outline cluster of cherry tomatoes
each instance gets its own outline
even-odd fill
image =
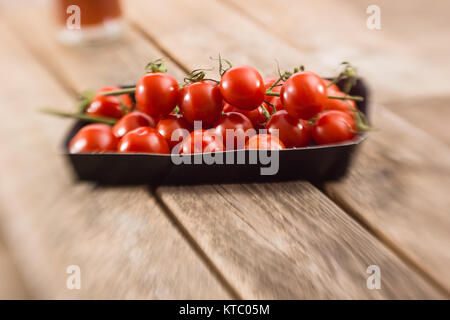
[[[84,115],[95,123],[84,126],[71,140],[69,147],[71,153],[111,152],[130,153],[149,153],[168,154],[172,152],[184,154],[243,149],[279,149],[305,147],[311,145],[333,144],[353,139],[359,132],[356,101],[361,97],[353,97],[343,92],[331,81],[323,79],[313,72],[297,69],[292,72],[286,72],[277,78],[263,78],[257,70],[249,66],[231,67],[220,72],[220,80],[207,79],[204,72],[198,72],[180,85],[174,77],[158,69],[147,73],[139,80],[135,88],[123,89],[116,87],[106,87],[97,91],[84,110]],[[202,129],[193,130],[197,120],[201,123]],[[227,130],[236,133],[231,138],[226,134]],[[134,93],[135,103],[129,96]]]

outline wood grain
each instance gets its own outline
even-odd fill
[[[375,129],[368,140],[363,144],[348,176],[340,182],[327,184],[326,190],[336,201],[351,211],[379,236],[432,277],[450,292],[450,280],[449,273],[450,253],[448,249],[450,244],[450,201],[448,194],[450,187],[450,151],[447,146],[402,119],[386,109],[379,106],[374,114]]]
[[[394,2],[378,1],[382,11],[383,26],[381,32],[373,32],[364,27],[364,12],[370,1],[347,2],[336,6],[333,1],[310,2],[287,0],[279,1],[275,7],[268,1],[248,1],[224,0],[235,9],[240,8],[257,23],[302,51],[310,51],[320,62],[320,57],[331,52],[333,56],[347,59],[362,67],[360,71],[374,89],[374,100],[386,101],[386,106],[435,136],[428,136],[384,109],[379,108],[375,122],[375,130],[364,147],[348,179],[341,183],[335,183],[325,189],[332,197],[367,224],[377,235],[428,274],[450,293],[450,274],[446,266],[450,263],[447,247],[450,243],[450,219],[447,193],[450,188],[449,169],[449,148],[434,140],[440,140],[448,143],[448,132],[444,124],[449,122],[450,116],[446,95],[434,98],[436,93],[447,94],[448,90],[445,77],[450,46],[437,40],[446,36],[450,30],[446,14],[449,2],[439,1],[423,14],[423,1]],[[331,34],[323,21],[337,21]],[[427,65],[426,71],[418,72],[416,66]],[[302,21],[297,28],[292,28],[293,22]],[[385,76],[384,66],[389,69],[389,77]],[[314,42],[316,38],[324,39],[321,43]],[[334,10],[320,10],[328,7]],[[417,32],[411,32],[412,25]]]
[[[310,297],[390,297],[436,297],[436,292],[416,274],[372,237],[365,232],[314,188],[310,184],[296,183],[294,188],[299,191],[293,201],[308,202],[311,198],[315,199],[312,206],[301,210],[315,218],[316,207],[326,212],[324,220],[334,221],[333,214],[344,220],[336,226],[321,225],[318,240],[311,233],[301,237],[297,236],[297,231],[306,229],[301,224],[301,216],[296,218],[293,229],[294,237],[282,232],[290,227],[271,218],[267,219],[276,225],[282,240],[281,246],[289,246],[295,242],[295,249],[302,249],[297,243],[307,239],[313,245],[307,246],[308,250],[314,249],[310,254],[311,265],[309,269],[303,265],[297,266],[299,253],[289,254],[279,263],[277,254],[270,255],[278,245],[279,238],[274,237],[261,245],[252,234],[253,229],[242,228],[243,235],[232,232],[238,215],[227,208],[223,220],[216,220],[212,223],[191,226],[201,220],[188,218],[194,213],[184,208],[179,210],[184,203],[192,204],[193,199],[201,200],[196,208],[200,207],[202,214],[212,216],[222,207],[226,208],[220,198],[228,195],[221,188],[226,189],[234,198],[232,204],[240,215],[245,217],[253,212],[254,206],[257,213],[264,212],[265,207],[260,209],[257,196],[244,197],[245,187],[221,186],[186,188],[168,190],[178,195],[175,201],[165,201],[166,205],[175,210],[175,218],[198,243],[200,247],[228,280],[246,297],[302,297],[303,291],[307,291]],[[263,41],[268,36],[269,42],[274,44],[288,63],[296,63],[300,53],[269,34],[264,33],[251,23],[214,2],[194,2],[186,6],[185,16],[180,17],[175,14],[181,14],[175,2],[169,2],[168,7],[162,6],[157,17],[151,17],[145,9],[138,13],[140,17],[153,18],[145,23],[141,22],[141,29],[146,31],[178,61],[186,61],[185,65],[190,67],[199,63],[209,63],[205,58],[209,52],[215,56],[218,51],[210,50],[210,46],[234,58],[240,63],[246,62],[262,68],[268,74],[274,69],[271,55],[275,50],[269,52],[265,56]],[[107,55],[96,57],[88,53],[82,58],[88,60],[89,68],[84,69],[77,56],[84,53],[68,54],[62,59],[60,53],[48,53],[41,48],[30,30],[15,26],[15,30],[24,37],[32,50],[51,65],[62,66],[65,61],[70,61],[69,68],[52,68],[53,74],[64,81],[69,88],[82,88],[87,80],[90,86],[98,86],[112,83],[107,79],[122,80],[121,76],[113,75],[114,71],[96,66],[109,57],[115,57],[107,62],[116,62],[124,59],[141,59],[133,56],[133,50],[145,53],[145,50],[125,48],[126,54],[120,57],[114,49],[111,56]],[[360,270],[370,260],[380,260],[389,277],[403,279],[402,282],[391,281],[386,290],[363,292],[365,269]],[[348,284],[351,289],[345,290],[334,283],[331,290],[326,287],[328,281],[339,268],[333,269],[325,261],[343,264],[338,254],[330,257],[330,252],[339,252],[347,247],[349,242],[353,246],[351,254],[355,256],[354,269],[346,266],[340,282]],[[327,243],[323,240],[329,229],[351,228],[349,232],[351,241],[339,233]],[[268,215],[291,217],[286,205],[274,201],[278,210],[270,209]],[[256,225],[258,232],[263,233],[271,230],[267,224],[253,218],[249,225]],[[254,241],[249,243],[239,242],[240,247],[228,247],[229,238],[235,238]],[[265,186],[255,185],[254,189],[259,190],[258,195],[274,199]],[[205,8],[207,18],[194,15],[190,10]],[[203,22],[212,24],[216,28],[206,30],[204,37],[198,37],[199,31],[205,31]],[[233,26],[240,31],[239,35],[228,33],[226,26]],[[258,259],[260,249],[266,249],[257,265],[248,260]],[[242,255],[251,254],[243,265],[236,251]],[[161,19],[161,12],[172,12],[172,18]],[[127,75],[140,74],[138,70],[131,69],[123,73]],[[184,27],[189,31],[183,34],[193,37],[180,38],[180,33]],[[42,37],[48,36],[48,31],[35,31]],[[310,289],[308,280],[312,275],[316,277]],[[83,74],[94,74],[93,79],[83,79]],[[161,190],[159,192],[162,199],[171,195]],[[62,71],[73,73],[74,77],[61,75]],[[222,39],[225,39],[226,50],[221,51]],[[264,279],[270,279],[272,285],[264,286]],[[112,72],[107,78],[101,78],[103,72]],[[289,273],[292,269],[298,272],[291,278]],[[279,192],[283,194],[290,193],[293,187],[289,186],[288,191]],[[165,37],[156,37],[163,30]],[[218,188],[219,191],[209,192],[210,188]],[[149,21],[153,21],[152,26],[145,27]],[[170,29],[172,23],[179,28]],[[199,48],[191,47],[193,41]],[[99,196],[103,195],[105,191],[99,190]],[[283,189],[275,183],[274,188]],[[294,281],[295,285],[290,287],[290,281]],[[367,246],[356,246],[361,242]],[[254,53],[254,48],[262,50]],[[269,270],[273,271],[274,275],[270,276]],[[254,35],[265,35],[259,38]],[[82,69],[76,72],[75,67]],[[241,209],[243,202],[246,207]],[[268,251],[270,257],[265,256]],[[212,254],[215,249],[218,253]],[[50,54],[50,59],[45,57]],[[127,67],[119,67],[123,70]]]
[[[8,249],[3,242],[3,238],[0,233],[0,296],[0,300],[25,299],[29,298],[29,295],[17,268],[16,268],[14,260],[10,253]]]
[[[444,96],[431,96],[389,101],[385,103],[386,107],[398,115],[407,120],[419,128],[433,136],[433,138],[445,143],[450,147],[450,131],[447,124],[450,123],[450,98],[449,94]]]
[[[0,25],[0,37],[7,45],[0,52],[0,68],[8,73],[8,81],[2,81],[1,92],[5,112],[0,132],[3,148],[8,151],[0,154],[1,173],[0,186],[0,224],[33,296],[41,298],[175,298],[191,299],[212,298],[221,299],[230,297],[216,277],[199,257],[171,222],[145,187],[113,188],[102,188],[86,183],[75,182],[66,161],[60,154],[59,147],[69,122],[37,114],[36,108],[48,104],[63,108],[75,102],[34,59],[5,26],[2,18]],[[66,268],[70,265],[77,265],[81,267],[82,290],[67,290],[66,285]],[[67,68],[65,72],[70,73],[78,67],[69,58],[64,60],[64,53],[58,50],[58,54]],[[86,79],[96,78],[97,83],[101,82],[94,71]],[[99,62],[103,59],[100,54],[95,57]],[[30,31],[26,36],[33,38],[34,34]],[[48,41],[42,36],[43,43]]]
[[[190,188],[178,187],[159,187],[158,193],[180,221],[198,242],[205,252],[219,267],[225,276],[244,298],[257,299],[370,299],[426,298],[439,297],[433,289],[395,256],[387,250],[334,204],[310,185],[293,182],[264,184],[195,186]],[[382,290],[369,290],[366,285],[366,268],[374,263],[382,269]]]
[[[368,235],[357,225],[313,187],[304,181],[295,183],[270,185],[230,186],[165,187],[158,189],[158,193],[180,222],[241,294],[247,298],[355,297],[393,297],[395,291],[398,297],[425,293],[420,289],[424,282],[418,278],[417,287],[404,291],[399,282],[396,290],[379,293],[371,292],[361,287],[362,267],[367,261],[365,255],[368,251],[382,261],[391,261],[390,269],[400,280],[403,274],[415,274],[374,239]],[[214,1],[191,1],[187,4],[180,1],[167,1],[162,4],[152,4],[151,9],[142,1],[129,1],[127,7],[129,16],[135,21],[139,28],[154,38],[163,33],[165,37],[159,37],[158,42],[173,58],[182,61],[190,68],[207,63],[204,55],[215,55],[219,52],[236,63],[250,63],[268,75],[273,67],[271,59],[275,56],[282,57],[284,62],[293,65],[301,55],[298,51],[270,34],[262,30],[226,6]],[[350,245],[355,258],[352,262],[359,271],[353,269],[347,265],[343,268],[341,281],[347,284],[348,290],[340,290],[336,287],[326,288],[331,277],[328,261],[341,262],[340,252]],[[302,214],[315,216],[314,211],[322,212],[324,216],[319,225],[303,222],[304,217],[292,209],[285,198],[294,189],[295,196],[287,198],[295,203],[303,203]],[[308,243],[308,261],[304,266],[298,262],[306,259],[302,252],[307,249],[293,245],[302,242]],[[295,246],[286,255],[278,254],[275,249],[282,241],[281,246]],[[334,239],[327,239],[328,229],[339,230]],[[358,240],[349,243],[343,235],[347,233]],[[274,45],[275,49],[265,48],[268,42]],[[274,202],[273,206],[265,203],[268,198]],[[292,230],[285,234],[291,220]],[[309,264],[311,268],[316,268],[315,279]],[[365,242],[369,248],[358,245]],[[334,223],[336,215],[340,223]],[[210,26],[206,31],[204,25]],[[201,33],[202,37],[194,36]]]
[[[450,8],[447,0],[436,0],[431,8],[423,0],[377,1],[366,0],[352,1],[321,0],[312,2],[307,0],[282,0],[274,2],[270,0],[220,0],[239,14],[265,29],[273,36],[298,49],[298,59],[310,69],[325,75],[333,71],[340,62],[349,61],[358,67],[360,73],[366,78],[377,93],[374,98],[380,103],[393,99],[418,97],[428,95],[440,95],[448,93],[446,75],[450,73],[450,66],[447,62],[450,49],[448,42],[444,41],[450,31],[447,12]],[[366,23],[368,16],[366,10],[369,5],[379,5],[381,12],[381,30],[368,30]],[[284,52],[286,45],[280,47],[268,38],[266,45]]]
[[[9,9],[5,17],[10,25],[26,42],[28,48],[67,89],[73,91],[94,90],[107,85],[122,85],[135,84],[144,73],[144,68],[148,62],[160,58],[164,58],[164,54],[153,46],[147,39],[126,25],[123,31],[124,35],[121,40],[100,45],[82,46],[63,46],[56,41],[57,30],[53,23],[53,11],[48,6],[40,4],[31,5],[19,2]],[[173,76],[179,80],[183,79],[184,74],[170,59],[166,59],[167,66]],[[24,24],[23,20],[29,20],[30,24]],[[35,26],[30,30],[29,25]]]

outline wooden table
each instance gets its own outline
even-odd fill
[[[450,139],[448,124],[450,120],[448,83],[450,47],[441,40],[448,36],[448,1],[438,1],[429,9],[425,1],[377,1],[382,10],[382,30],[372,31],[365,27],[367,0],[357,2],[280,0],[208,0],[124,1],[127,23],[123,39],[117,43],[87,48],[67,48],[55,42],[52,15],[47,3],[1,0],[0,5],[0,57],[2,109],[1,140],[0,225],[7,252],[0,251],[0,258],[13,262],[0,270],[2,283],[11,282],[6,288],[24,287],[28,296],[34,298],[104,298],[269,299],[338,298],[349,299],[448,298],[450,293]],[[286,68],[301,64],[329,76],[341,60],[348,60],[356,64],[373,89],[376,108],[373,115],[375,129],[361,148],[347,177],[339,181],[318,186],[304,181],[281,183],[150,187],[145,186],[107,187],[75,181],[71,168],[60,152],[62,137],[72,122],[39,115],[35,109],[48,105],[69,110],[74,103],[77,91],[113,84],[133,83],[142,75],[145,64],[154,58],[165,57],[171,73],[181,80],[188,70],[213,64],[208,58],[219,53],[238,64],[252,64],[267,76],[275,74],[275,58]],[[82,285],[81,290],[68,290],[66,268],[76,264],[81,267]],[[370,264],[381,268],[381,290],[369,290],[366,284]]]

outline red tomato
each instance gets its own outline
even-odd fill
[[[321,78],[312,72],[305,71],[301,72],[297,72],[288,79],[282,87],[280,93],[281,101],[285,108],[291,116],[307,120],[313,117],[317,114],[322,111],[325,105],[327,97],[327,92],[325,84]]]
[[[123,95],[116,96],[112,96],[110,97],[120,98],[122,103],[130,109],[132,109],[133,105],[133,102],[129,94],[121,94]],[[105,92],[114,91],[122,89],[122,88],[115,86],[107,86],[100,89],[96,92],[96,96],[100,95],[100,93]]]
[[[163,73],[147,73],[139,80],[136,86],[135,96],[138,109],[143,112],[153,117],[159,117],[167,115],[174,109],[178,101],[179,87],[175,78],[170,75]]]
[[[264,127],[264,123],[266,122],[266,119],[264,115],[261,107],[256,108],[258,109],[250,110],[246,110],[237,108],[227,103],[225,103],[223,111],[226,113],[231,112],[235,112],[240,113],[247,117],[252,123],[255,129]]]
[[[340,111],[330,110],[331,111],[326,111],[320,115],[316,121],[313,126],[312,131],[313,140],[319,145],[326,144],[336,143],[345,141],[353,139],[356,135],[357,128],[354,120],[349,114]]]
[[[226,147],[227,150],[245,149],[245,144],[252,135],[256,134],[256,131],[255,131],[251,121],[244,115],[240,113],[234,112],[230,112],[222,115],[218,122],[214,123],[214,128],[215,132],[223,138],[223,143]]]
[[[94,116],[98,116],[114,118],[118,119],[122,117],[123,113],[122,107],[116,97],[112,96],[95,96],[92,100],[89,106],[86,110],[86,114]]]
[[[274,150],[278,150],[285,149],[283,142],[282,142],[276,137],[271,135],[265,134],[260,134],[254,136],[250,138],[246,145],[246,149],[253,149]]]
[[[80,129],[70,142],[69,147],[69,153],[86,153],[109,152],[115,151],[117,146],[118,140],[112,132],[111,127],[105,124],[89,124]]]
[[[101,88],[97,91],[95,96],[92,100],[89,106],[86,110],[86,114],[96,116],[100,116],[114,118],[122,118],[123,112],[121,102],[129,109],[131,110],[133,105],[132,101],[129,95],[125,94],[118,96],[103,96],[99,93],[111,91],[120,90],[121,88],[113,86],[109,86]]]
[[[238,66],[227,70],[223,75],[220,84],[220,90],[226,102],[240,109],[251,110],[255,109],[263,103],[265,96],[265,88],[263,79],[257,70],[248,66]]]
[[[211,130],[196,130],[191,133],[183,142],[180,149],[179,153],[182,154],[203,153],[212,152],[224,151],[225,149],[221,138],[216,135],[214,131],[210,129]]]
[[[350,100],[330,99],[328,98],[325,105],[324,110],[335,110],[342,111],[347,113],[353,117],[355,116],[354,111],[358,110],[357,109],[357,106],[355,102],[356,101]],[[329,95],[338,96],[346,96],[346,94],[340,91],[336,91],[328,89],[328,93]]]
[[[286,110],[281,110],[273,114],[268,122],[266,126],[268,133],[275,135],[276,130],[278,130],[278,137],[284,144],[287,148],[298,147],[305,147],[311,143],[311,126],[307,120],[299,119],[290,116]]]
[[[134,111],[129,113],[124,116],[114,125],[112,129],[113,133],[116,137],[121,138],[128,132],[140,127],[144,127],[148,126],[151,127],[155,127],[155,120],[147,114],[138,111]]]
[[[182,114],[189,123],[194,124],[194,121],[202,121],[203,128],[208,128],[220,117],[223,107],[223,99],[218,85],[211,81],[202,81],[189,84],[183,87],[180,92],[178,105]]]
[[[118,147],[118,151],[122,153],[150,153],[165,154],[169,154],[170,152],[169,146],[164,138],[160,135],[156,129],[149,127],[141,127],[128,132],[120,141]]]
[[[165,138],[169,145],[170,149],[173,149],[173,147],[182,141],[189,133],[192,129],[191,125],[187,122],[183,116],[179,114],[169,114],[168,116],[161,118],[157,124],[156,128],[161,135]],[[173,137],[173,133],[178,129],[184,129],[184,131],[180,130],[176,132]]]

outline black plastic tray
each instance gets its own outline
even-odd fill
[[[171,184],[229,183],[273,181],[294,180],[303,179],[318,183],[328,180],[335,180],[345,175],[357,147],[361,141],[365,139],[366,134],[361,134],[354,140],[346,143],[324,146],[313,146],[295,149],[288,149],[277,151],[263,151],[263,155],[278,157],[278,172],[273,175],[261,175],[261,168],[269,167],[260,163],[249,164],[250,153],[259,151],[245,150],[220,152],[224,158],[234,156],[235,164],[194,164],[202,158],[203,154],[183,155],[184,160],[190,160],[190,164],[174,164],[171,155],[147,154],[125,154],[115,153],[93,154],[69,154],[68,149],[68,144],[77,131],[88,123],[77,121],[68,134],[64,142],[64,153],[69,159],[79,179],[93,181],[103,184],[148,184],[152,185]],[[369,117],[369,96],[367,87],[362,80],[358,81],[349,93],[353,95],[359,95],[365,98],[363,102],[358,102],[358,109]],[[245,164],[237,164],[235,160],[241,157],[245,157]]]

